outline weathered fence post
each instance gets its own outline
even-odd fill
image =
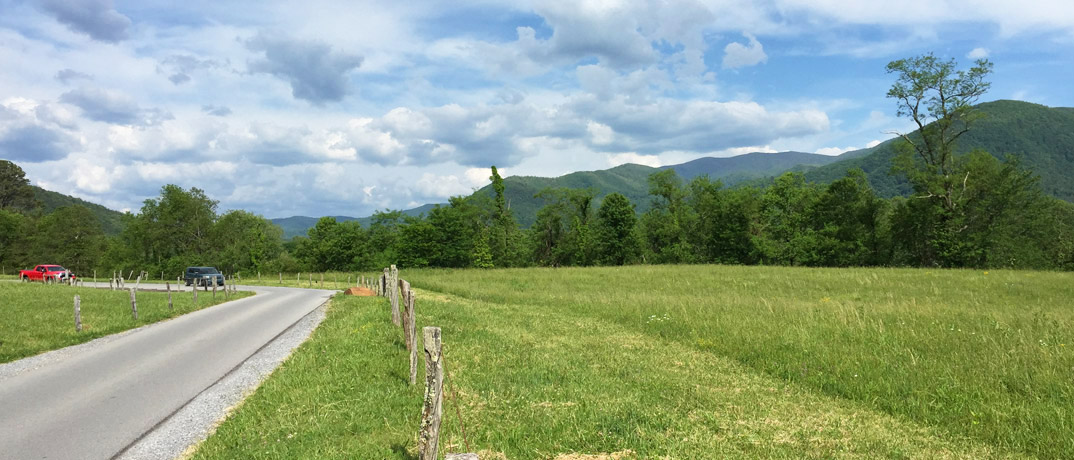
[[[96,270],[93,270],[93,282],[95,287],[96,287],[97,279],[96,281],[97,276],[96,274]]]
[[[324,275],[323,271],[320,275],[319,288],[323,289],[324,287]]]
[[[279,272],[279,284],[282,285],[282,272]]]
[[[137,308],[135,288],[130,288],[129,292],[130,294],[130,299],[133,319],[138,320],[138,313]]]
[[[390,266],[388,285],[388,297],[391,303],[392,321],[396,326],[400,326],[401,324],[400,312],[398,298],[398,272],[395,265]]]
[[[224,287],[225,300],[229,300],[229,296],[231,288],[234,283],[234,278],[230,283],[226,283]]]
[[[195,284],[192,289],[193,295],[193,301],[195,306],[197,305],[198,297],[198,292],[196,284]]]
[[[258,283],[262,282],[261,281],[261,273],[262,272],[258,271]]]
[[[213,302],[215,303],[216,300],[217,284],[214,279],[212,286]]]
[[[441,421],[443,378],[444,366],[442,361],[441,336],[441,331],[439,327],[424,327],[423,331],[426,366],[426,386],[418,442],[419,460],[436,460],[438,451],[438,440]]]
[[[166,282],[166,287],[168,298],[168,306],[169,312],[172,312],[173,310],[172,295],[170,287],[170,282]]]
[[[74,317],[76,333],[82,331],[82,326],[80,310],[80,296],[75,294],[74,299]]]
[[[413,292],[410,288],[408,283],[405,297],[406,301],[405,305],[406,319],[404,326],[406,333],[410,341],[409,347],[410,353],[410,385],[416,384],[417,361],[416,346],[416,326],[415,297]]]

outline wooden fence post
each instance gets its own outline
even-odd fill
[[[196,284],[192,285],[193,289],[192,288],[193,295],[193,301],[195,306],[197,305],[198,297],[198,292]]]
[[[169,312],[172,312],[173,310],[172,295],[170,287],[170,282],[166,282],[166,287],[168,298],[168,306]]]
[[[392,321],[394,325],[399,326],[401,325],[401,318],[398,297],[398,282],[397,280],[398,272],[395,265],[391,265],[389,271],[388,278],[388,297],[391,303]]]
[[[279,272],[279,284],[282,285],[282,272]]]
[[[135,288],[130,288],[129,292],[130,294],[130,299],[133,319],[136,320],[138,319],[138,315],[136,299]]]
[[[443,377],[444,368],[442,357],[441,331],[439,327],[424,327],[423,331],[426,366],[426,386],[421,421],[418,444],[419,460],[437,460],[439,431],[441,422]]]
[[[95,287],[96,287],[97,279],[96,281],[97,276],[96,274],[96,270],[93,270],[93,282]]]
[[[406,297],[406,320],[404,327],[409,338],[410,342],[410,385],[416,384],[417,361],[416,346],[416,326],[415,297],[413,292],[410,288],[408,283]]]
[[[214,281],[212,283],[212,288],[213,300],[214,304],[216,300],[217,284],[214,279]]]
[[[76,332],[81,332],[82,328],[81,316],[80,311],[80,296],[75,294],[74,299],[74,316],[75,326]]]
[[[308,276],[308,287],[311,288],[312,288],[312,273],[309,273]]]

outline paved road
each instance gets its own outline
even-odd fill
[[[244,361],[260,348],[326,301],[333,291],[287,288],[248,287],[239,289],[256,291],[257,295],[195,312],[172,320],[159,323],[44,364],[40,367],[5,378],[0,375],[0,459],[107,459],[113,457]]]

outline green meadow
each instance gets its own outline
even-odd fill
[[[400,276],[416,286],[418,326],[441,326],[449,381],[440,451],[478,451],[485,458],[829,458],[833,457],[884,458],[1064,458],[1074,451],[1074,312],[1074,275],[1048,272],[897,269],[819,269],[723,266],[635,266],[612,268],[402,271]],[[406,384],[407,362],[401,331],[391,326],[386,299],[336,297],[321,328],[198,451],[195,458],[409,458],[414,454],[423,388]]]
[[[0,363],[12,361],[44,352],[89,341],[101,337],[156,322],[224,302],[226,297],[222,291],[218,292],[214,301],[212,292],[200,291],[196,305],[189,287],[183,292],[173,292],[173,310],[167,309],[167,292],[137,291],[138,321],[132,318],[129,291],[125,289],[115,290],[32,283],[0,282]],[[82,326],[82,332],[74,331],[74,295],[79,295]],[[231,299],[253,295],[248,292],[240,292]]]

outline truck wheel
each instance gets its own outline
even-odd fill
[[[28,277],[29,276],[23,276],[21,279],[21,281],[25,283],[30,281]]]

